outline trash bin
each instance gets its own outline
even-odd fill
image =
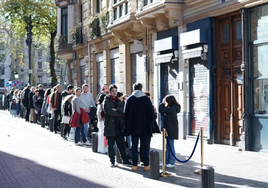
[[[40,119],[41,123],[41,127],[45,127],[45,118],[47,118],[43,115],[41,115]]]
[[[98,132],[93,132],[92,135],[92,150],[93,152],[97,152],[98,146]]]
[[[159,152],[155,151],[151,151],[150,154],[149,159],[150,165],[150,169],[149,174],[150,178],[155,179],[159,179],[159,174],[160,176],[159,171]]]
[[[202,167],[201,170],[201,178],[202,188],[214,188],[214,169],[212,167],[208,166],[206,167]]]
[[[53,119],[51,117],[49,120],[49,127],[51,132],[53,132]]]

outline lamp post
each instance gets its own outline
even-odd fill
[[[32,36],[32,23],[31,14],[29,17],[25,17],[25,21],[27,25],[26,27],[27,35],[26,43],[28,47],[29,64],[29,84],[31,84],[32,78],[31,80],[32,76],[31,61],[31,52]]]
[[[18,79],[19,77],[19,75],[16,71],[14,74],[15,79]]]

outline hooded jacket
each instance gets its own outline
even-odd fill
[[[135,90],[132,94],[127,100],[125,106],[125,110],[126,130],[126,135],[142,136],[146,136],[151,137],[152,135],[152,129],[154,117],[154,111],[153,106],[149,97],[146,96],[145,93],[139,90]]]
[[[163,103],[162,102],[159,106],[159,113],[161,113],[164,117],[163,129],[164,128],[166,128],[167,133],[169,138],[172,139],[178,139],[178,124],[177,113],[179,113],[181,108],[181,106],[179,105],[173,105],[165,107],[165,104]]]

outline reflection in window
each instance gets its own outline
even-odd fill
[[[122,17],[123,11],[123,6],[122,4],[119,8],[119,17]]]
[[[266,79],[262,80],[254,80],[254,113],[259,114],[267,114],[268,110],[268,80],[264,80]]]
[[[229,43],[229,24],[224,24],[222,27],[222,43]]]
[[[254,77],[258,77],[263,76],[267,77],[268,75],[268,68],[267,64],[268,54],[268,44],[264,44],[260,45],[255,45],[253,48],[253,54],[254,72]]]

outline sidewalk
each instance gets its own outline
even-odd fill
[[[200,168],[200,142],[198,143],[196,151],[192,159],[186,163],[176,163],[176,168],[166,170],[174,176],[166,178],[159,177],[159,180],[153,180],[149,178],[149,173],[143,171],[141,166],[137,172],[132,172],[130,167],[126,167],[121,165],[117,168],[110,168],[108,156],[103,154],[93,153],[91,147],[84,147],[74,146],[73,142],[63,140],[59,134],[55,134],[41,127],[40,125],[27,123],[22,119],[18,118],[11,118],[10,114],[6,111],[0,111],[0,187],[65,187],[135,187],[154,187],[158,188],[167,187],[201,187],[201,176],[193,173],[195,170]],[[215,187],[268,187],[268,177],[267,173],[268,165],[268,154],[252,152],[244,152],[238,151],[238,148],[224,145],[209,145],[205,144],[204,161],[205,165],[213,166],[215,170]],[[178,158],[185,160],[191,153],[196,140],[179,140],[175,142],[175,148]],[[153,136],[151,144],[151,150],[159,150],[162,159],[162,137],[160,134]]]

